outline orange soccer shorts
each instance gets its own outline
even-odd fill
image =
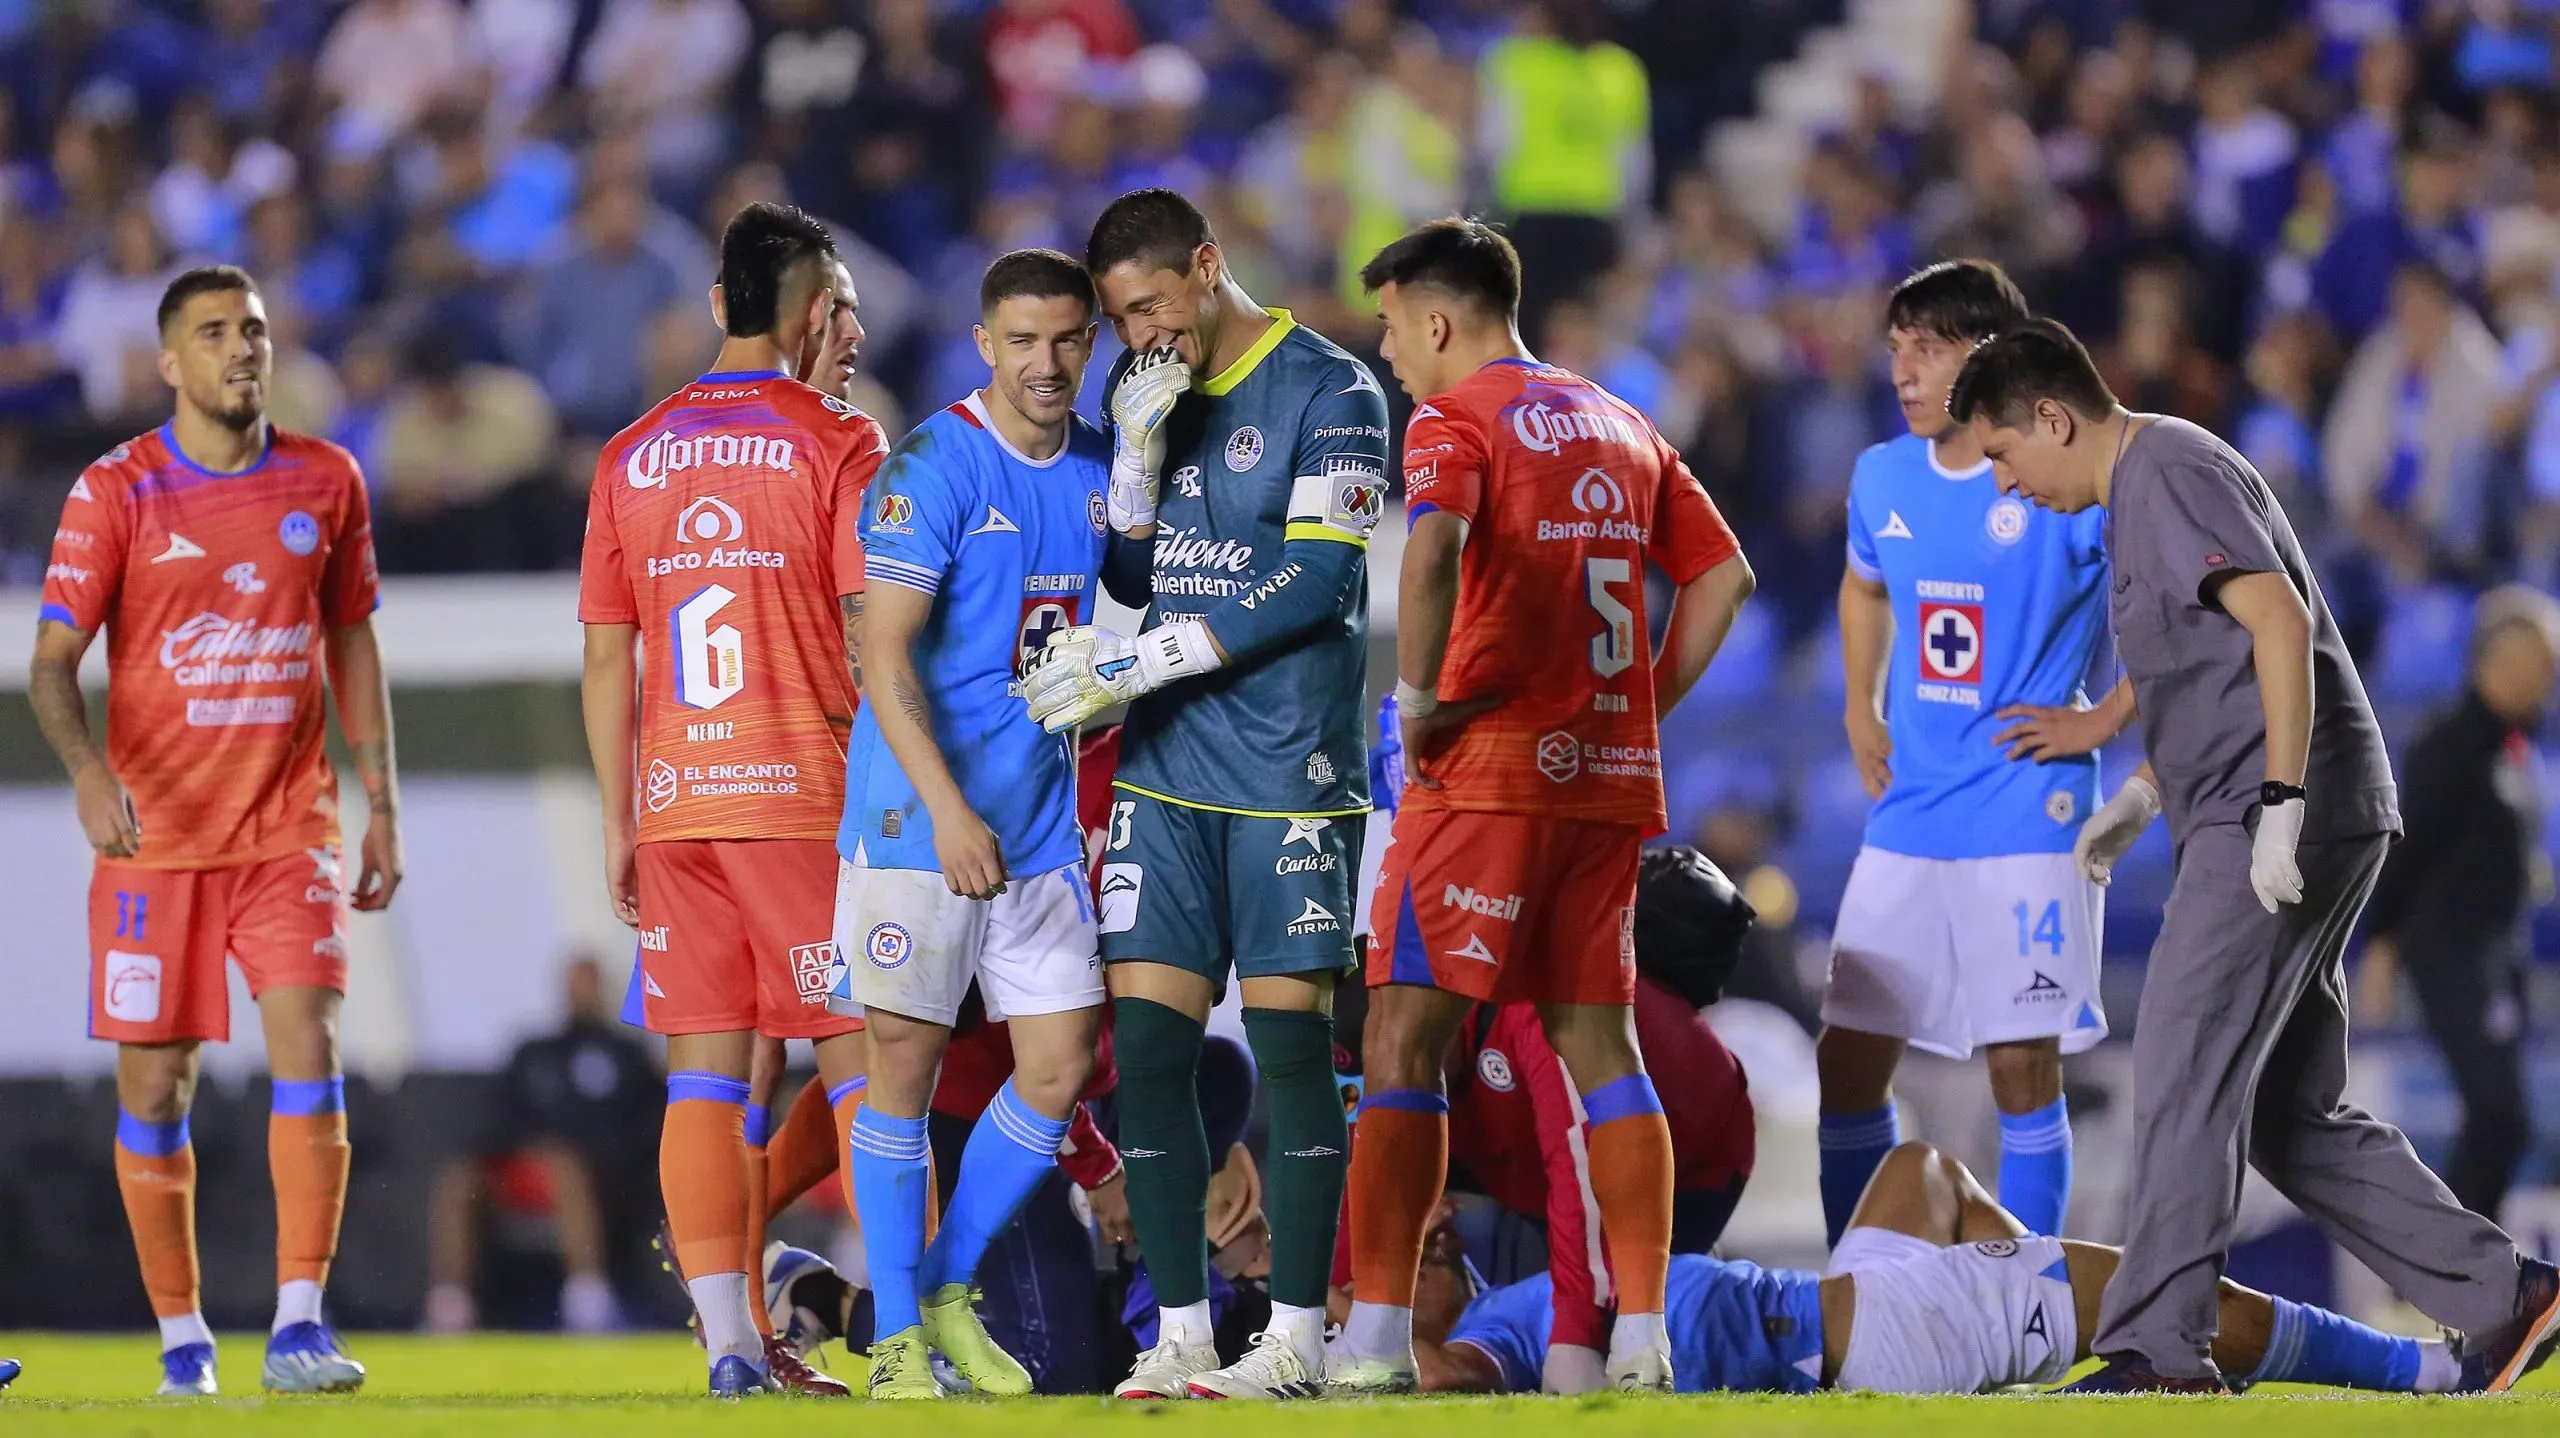
[[[1632,917],[1642,835],[1638,826],[1503,813],[1408,809],[1398,815],[1370,909],[1374,935],[1366,981],[1373,986],[1397,983],[1425,985],[1486,1001],[1629,1005],[1633,995]]]
[[[838,856],[832,840],[777,839],[769,840],[672,840],[641,844],[636,855],[642,1000],[647,1029],[665,1035],[755,1030],[768,1037],[818,1039],[860,1030],[861,1020],[832,1015],[825,1006],[834,961],[833,922]]]
[[[338,848],[326,845],[255,863],[216,869],[159,869],[106,860],[95,863],[89,901],[91,953],[91,1037],[123,1043],[163,1043],[187,1039],[228,1041],[231,1016],[225,958],[238,964],[254,998],[277,986],[311,985],[345,992],[347,910]]]

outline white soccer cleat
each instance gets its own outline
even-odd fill
[[[1609,1388],[1622,1392],[1672,1393],[1675,1386],[1671,1357],[1666,1344],[1650,1344],[1623,1350],[1613,1350],[1604,1367]]]
[[[1338,1349],[1329,1349],[1322,1384],[1323,1393],[1329,1397],[1381,1397],[1413,1394],[1418,1391],[1418,1370],[1409,1355],[1401,1361]]]
[[[1324,1392],[1324,1375],[1306,1363],[1287,1334],[1271,1329],[1257,1335],[1247,1353],[1234,1364],[1196,1374],[1189,1383],[1193,1397],[1214,1399],[1272,1400],[1317,1397]]]
[[[1140,1354],[1130,1374],[1114,1389],[1117,1397],[1130,1400],[1172,1400],[1192,1397],[1191,1380],[1219,1367],[1214,1343],[1182,1343],[1168,1338]]]

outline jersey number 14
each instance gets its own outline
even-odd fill
[[[715,583],[695,593],[671,612],[674,692],[677,702],[703,711],[713,708],[743,690],[743,641],[735,625],[710,626],[712,619],[737,596],[731,591]]]

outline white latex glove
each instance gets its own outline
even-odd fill
[[[2307,810],[2305,800],[2296,798],[2272,807],[2262,807],[2253,846],[2250,876],[2251,886],[2268,913],[2277,913],[2281,905],[2298,903],[2303,899],[2304,886],[2297,859],[2297,849]]]
[[[1192,386],[1191,370],[1174,349],[1165,346],[1139,356],[1121,378],[1111,396],[1109,410],[1118,435],[1107,496],[1107,516],[1113,529],[1123,532],[1155,522],[1166,447],[1163,427],[1180,396]]]
[[[1543,1364],[1541,1390],[1545,1394],[1577,1395],[1601,1391],[1606,1385],[1603,1355],[1597,1349],[1566,1343],[1550,1344]]]
[[[2149,825],[2162,813],[2159,792],[2150,782],[2137,775],[2132,777],[2084,824],[2073,845],[2074,864],[2087,879],[2103,887],[2110,883],[2113,869]]]
[[[1077,626],[1053,634],[1025,683],[1024,694],[1030,717],[1052,733],[1062,732],[1114,706],[1187,676],[1214,670],[1222,663],[1204,622],[1192,619],[1161,626],[1133,639],[1097,626]]]

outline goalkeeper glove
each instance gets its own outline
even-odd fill
[[[1204,622],[1192,618],[1159,627],[1133,639],[1097,626],[1077,626],[1053,635],[1026,683],[1024,693],[1030,717],[1053,734],[1069,729],[1112,707],[1187,676],[1211,671],[1223,664]]]
[[[1122,376],[1111,397],[1109,409],[1117,435],[1107,499],[1108,520],[1112,528],[1123,533],[1155,522],[1166,446],[1163,428],[1179,397],[1191,387],[1191,369],[1169,345],[1141,355]]]

